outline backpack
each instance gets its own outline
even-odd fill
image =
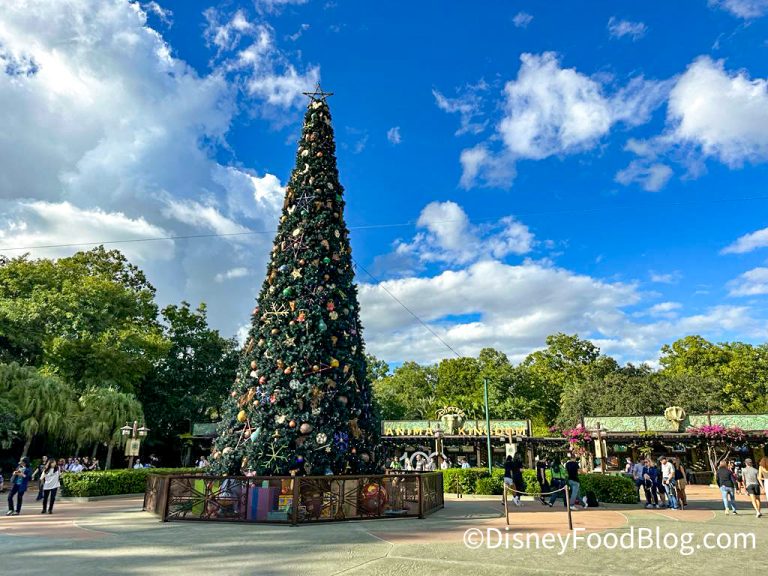
[[[594,491],[587,491],[583,499],[586,507],[599,507],[599,502]]]

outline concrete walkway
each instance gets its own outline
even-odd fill
[[[748,513],[745,496],[737,502],[744,513],[736,517],[723,515],[715,489],[697,487],[692,490],[690,509],[678,512],[612,505],[573,513],[575,526],[599,534],[628,534],[630,529],[657,528],[676,537],[688,531],[698,538],[708,532],[755,533],[757,550],[699,550],[687,557],[677,550],[591,550],[585,546],[559,554],[556,550],[530,549],[516,550],[505,547],[468,549],[463,542],[466,529],[479,529],[483,535],[534,535],[567,534],[566,514],[561,507],[552,509],[530,501],[510,514],[511,531],[507,533],[499,497],[447,499],[446,508],[424,520],[402,519],[337,523],[297,527],[223,523],[159,522],[154,516],[140,511],[142,500],[134,498],[83,503],[58,502],[53,515],[41,515],[34,499],[26,503],[22,516],[0,518],[0,550],[3,574],[81,576],[92,574],[139,575],[241,575],[418,574],[577,574],[602,575],[646,573],[651,565],[655,574],[699,570],[701,575],[740,567],[751,572],[768,569],[763,550],[768,542],[768,517],[758,520]]]

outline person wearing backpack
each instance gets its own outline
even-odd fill
[[[568,503],[565,496],[565,491],[561,489],[564,488],[566,480],[566,472],[559,459],[560,458],[555,458],[551,466],[551,480],[550,489],[552,493],[549,498],[548,506],[552,507],[557,499],[562,497],[565,507],[568,508]]]

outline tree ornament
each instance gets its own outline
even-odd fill
[[[246,422],[247,418],[247,414],[245,410],[241,410],[238,414],[237,416],[237,420],[242,423]]]
[[[322,260],[324,264],[330,264],[331,260],[329,257],[324,257]]]
[[[328,301],[326,305],[326,307],[328,311],[332,311],[334,310],[335,306],[333,301]]]
[[[300,425],[299,430],[301,434],[309,434],[312,430],[313,429],[310,423],[305,422]]]
[[[339,360],[335,358],[332,358],[330,362],[330,366],[333,368],[335,368],[339,366]]]
[[[295,428],[296,426],[296,422],[293,420],[292,419],[289,423],[289,428]]]
[[[341,395],[337,397],[338,404],[345,405],[348,403],[348,399],[347,396],[343,395]]]
[[[292,379],[289,383],[289,385],[290,389],[294,390],[298,390],[300,386],[300,382],[296,379]]]
[[[325,323],[322,319],[320,319],[317,325],[317,327],[320,332],[324,332],[327,330],[327,326]]]
[[[287,416],[283,414],[282,414],[275,416],[275,421],[276,423],[281,425],[284,424],[287,418]]]
[[[334,312],[330,312],[329,317],[332,320],[337,320],[339,316],[337,312],[333,311]]]
[[[317,444],[322,445],[326,443],[328,439],[326,434],[321,432],[316,435],[315,439]]]

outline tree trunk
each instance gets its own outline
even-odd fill
[[[108,470],[111,468],[111,464],[112,454],[114,445],[113,441],[108,444],[108,450],[106,458],[104,470]]]
[[[29,452],[33,438],[33,436],[31,435],[27,437],[22,453],[22,456],[28,456]]]
[[[93,459],[97,458],[96,457],[98,452],[99,444],[97,441],[94,445],[94,446],[91,457]]]

